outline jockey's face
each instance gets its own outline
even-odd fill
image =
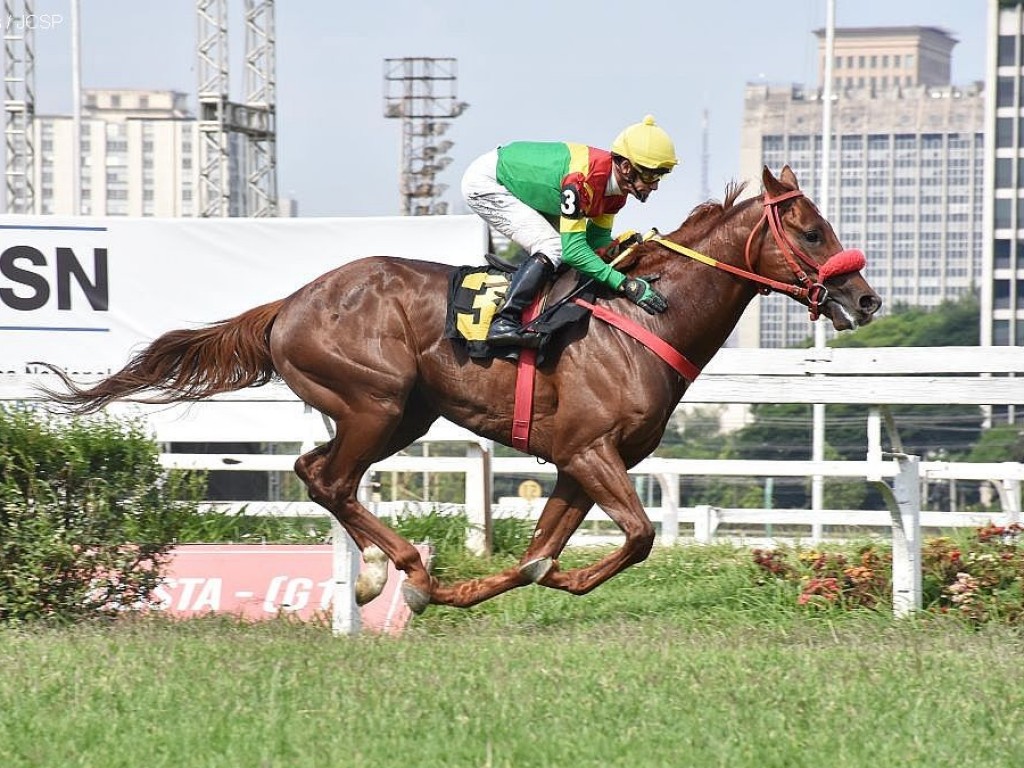
[[[644,168],[634,164],[626,158],[621,158],[614,165],[620,189],[633,196],[641,202],[645,202],[653,191],[657,189],[660,181],[667,172],[659,170]]]

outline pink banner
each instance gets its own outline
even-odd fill
[[[321,619],[330,624],[333,587],[331,545],[184,545],[172,549],[164,581],[153,593],[153,607],[174,616],[186,618],[214,613],[236,615],[246,619],[258,620],[284,616],[305,620]],[[407,624],[412,614],[402,597],[399,587],[405,576],[389,563],[388,581],[383,593],[361,609],[362,628],[378,632],[399,633]],[[417,545],[424,563],[429,555],[429,547]]]

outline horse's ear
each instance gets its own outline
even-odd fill
[[[775,197],[791,190],[783,185],[781,181],[774,176],[768,166],[764,165],[762,175],[762,181],[765,192],[770,197]]]
[[[775,177],[770,170],[767,165],[763,167],[762,179],[765,191],[771,197],[775,197],[779,195],[799,188],[796,177],[788,164],[783,167],[779,178]]]
[[[799,184],[795,174],[787,163],[781,171],[780,180],[785,184],[790,186],[794,189],[799,189]]]

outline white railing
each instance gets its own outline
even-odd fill
[[[919,490],[921,479],[971,479],[991,482],[1000,494],[1003,520],[1020,520],[1021,463],[978,464],[927,462],[901,454],[897,435],[891,436],[895,451],[883,454],[881,437],[882,411],[874,408],[869,424],[869,451],[865,461],[837,462],[703,461],[679,459],[647,459],[631,471],[655,477],[661,485],[663,502],[659,515],[664,543],[677,541],[679,521],[694,523],[697,540],[710,541],[720,525],[756,517],[765,525],[804,523],[812,527],[812,538],[820,536],[822,525],[874,525],[889,515],[894,547],[894,609],[901,614],[920,606],[920,525],[948,527],[971,518],[944,512],[921,512]],[[1024,384],[1011,374],[1024,374],[1024,347],[943,347],[939,348],[838,348],[795,350],[722,350],[686,394],[685,403],[804,403],[885,405],[902,404],[1018,405],[1024,402]],[[114,413],[135,412],[148,420],[159,442],[298,442],[304,451],[329,438],[324,423],[282,385],[270,385],[183,407],[149,408],[119,404],[110,407]],[[856,510],[834,511],[688,509],[679,506],[679,477],[713,475],[861,477],[880,486],[889,503],[889,513]],[[529,458],[492,458],[490,443],[444,423],[423,438],[427,441],[460,440],[467,444],[467,458],[395,456],[373,466],[373,471],[464,472],[467,478],[466,511],[478,535],[471,545],[477,549],[486,547],[491,518],[490,481],[492,474],[542,474],[556,471]],[[237,454],[163,454],[163,466],[215,470],[289,471],[296,456]],[[0,400],[37,399],[28,377],[0,376]],[[588,519],[601,519],[603,513],[596,509]]]

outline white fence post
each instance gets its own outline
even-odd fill
[[[694,538],[697,543],[706,544],[711,544],[713,536],[718,524],[717,511],[711,505],[697,505],[695,508],[694,529]]]
[[[663,513],[661,527],[661,544],[668,546],[674,545],[677,541],[679,534],[679,475],[675,473],[657,473],[657,477],[661,488]]]
[[[469,525],[467,536],[467,549],[475,555],[482,556],[491,554],[492,549],[493,529],[491,509],[491,475],[490,450],[478,441],[468,442],[466,453],[467,458],[465,480],[465,507]]]
[[[891,488],[883,481],[876,482],[885,497],[892,519],[892,550],[893,554],[892,571],[893,613],[897,617],[904,617],[922,608],[920,505],[920,478],[919,457],[894,453],[899,469]]]
[[[360,612],[355,600],[355,584],[360,570],[361,556],[358,547],[341,525],[332,517],[332,562],[333,580],[332,603],[332,630],[335,635],[357,635],[361,628]]]
[[[1000,500],[1004,511],[1006,525],[1021,522],[1021,485],[1018,479],[1004,478],[999,489]]]
[[[361,565],[361,553],[354,541],[332,515],[331,522],[332,556],[332,631],[335,636],[359,634],[361,627],[361,617],[359,608],[356,603],[355,588]],[[372,487],[369,472],[361,478],[357,493],[360,501],[365,504],[370,498]],[[324,414],[320,414],[329,438],[334,439],[334,423]],[[303,440],[300,453],[305,453],[313,449],[314,445],[311,440]],[[304,411],[309,413],[313,410],[306,404]]]
[[[355,599],[355,587],[362,563],[361,552],[354,541],[337,521],[332,516],[332,568],[333,572],[332,615],[332,630],[335,635],[357,635],[361,629],[361,620],[360,611]],[[366,472],[361,479],[357,492],[358,500],[365,505],[369,502],[372,491],[371,472]]]
[[[867,424],[867,461],[872,462],[881,462],[882,458],[881,425],[881,415],[879,406],[871,406],[868,411]],[[869,481],[870,480],[879,478],[868,477]]]

